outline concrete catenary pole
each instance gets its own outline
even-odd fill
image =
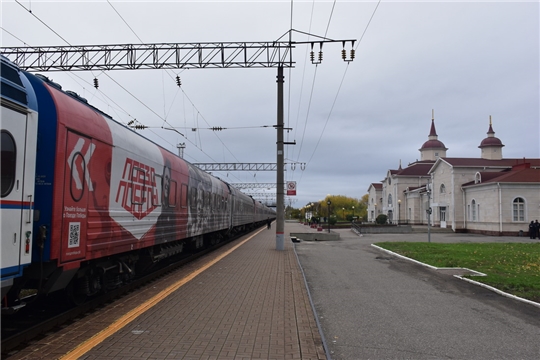
[[[277,172],[276,181],[277,190],[276,213],[277,216],[276,221],[276,250],[284,250],[284,171],[284,135],[283,137],[284,125],[283,85],[284,83],[283,66],[278,66],[277,85],[277,124],[276,128],[277,132],[277,165],[276,174]]]

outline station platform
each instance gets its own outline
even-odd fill
[[[12,355],[9,359],[240,359],[326,359],[325,349],[310,302],[302,273],[288,233],[309,230],[299,223],[285,223],[285,251],[276,250],[275,221],[269,231],[265,227],[191,263],[179,270],[87,315],[62,329],[33,343],[24,350]]]

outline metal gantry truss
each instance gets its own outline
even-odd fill
[[[203,170],[208,172],[213,171],[276,171],[277,167],[277,163],[194,163],[194,165]],[[286,171],[285,167],[283,171]]]
[[[245,194],[254,198],[265,199],[271,199],[275,201],[276,199],[276,193],[274,192],[275,193],[250,192],[242,192]]]
[[[268,189],[277,188],[276,183],[231,183],[230,185],[238,189],[258,189],[256,188],[263,189]]]
[[[2,54],[8,57],[22,69],[30,71],[54,71],[144,69],[179,69],[202,68],[273,68],[278,67],[293,68],[292,51],[295,43],[287,41],[275,41],[273,42],[234,42],[178,43],[131,44],[107,45],[3,47],[0,48]]]

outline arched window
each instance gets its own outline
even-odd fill
[[[388,206],[391,206],[392,204],[392,196],[390,193],[388,196]]]
[[[446,193],[445,185],[443,184],[441,184],[440,189],[440,193],[442,194]]]
[[[475,184],[481,183],[481,175],[478,171],[475,175]]]
[[[476,201],[473,199],[471,203],[471,219],[472,221],[476,221],[477,217],[476,210]]]
[[[513,221],[525,221],[525,201],[522,197],[518,197],[513,200]]]

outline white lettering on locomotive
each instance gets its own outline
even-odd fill
[[[116,202],[121,204],[122,207],[140,220],[156,209],[158,202],[158,191],[155,180],[155,169],[152,167],[127,157],[115,199]]]
[[[82,171],[85,175],[85,180],[88,186],[89,191],[93,191],[92,182],[90,178],[90,173],[88,167],[89,162],[95,149],[95,145],[88,141],[89,145],[84,156],[84,164],[73,164],[75,166],[72,170],[73,177],[77,189],[80,190],[82,189],[82,179],[77,166],[85,167]],[[81,152],[87,141],[83,138],[79,138],[74,148],[68,157],[68,164],[71,168],[74,156],[78,153]]]

